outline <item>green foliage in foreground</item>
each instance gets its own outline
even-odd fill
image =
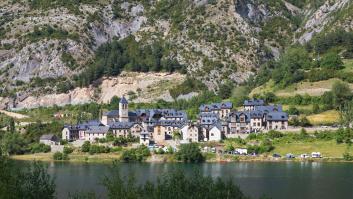
[[[53,180],[47,172],[45,167],[41,163],[35,162],[30,166],[26,168],[20,167],[6,157],[2,156],[0,150],[0,199],[16,199],[18,198],[35,199],[39,198],[44,199],[50,199],[55,198],[55,185]]]
[[[240,199],[250,198],[243,194],[239,187],[230,180],[225,182],[219,178],[216,180],[210,177],[203,177],[200,173],[196,172],[188,178],[186,174],[180,171],[176,171],[165,175],[155,183],[147,182],[141,185],[137,183],[135,178],[132,176],[122,176],[118,168],[113,168],[113,173],[104,179],[103,184],[107,189],[108,193],[108,198],[113,199],[129,198],[130,199],[184,199],[188,198],[199,199],[213,199],[217,198]]]

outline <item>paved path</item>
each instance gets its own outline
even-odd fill
[[[29,116],[17,113],[7,111],[3,110],[0,110],[0,114],[1,113],[8,115],[8,116],[16,119],[20,119],[29,118]]]

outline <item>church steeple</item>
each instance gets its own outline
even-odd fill
[[[120,99],[119,106],[119,121],[122,122],[127,122],[129,121],[128,112],[129,112],[128,109],[128,102],[124,96]]]

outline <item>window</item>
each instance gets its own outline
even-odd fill
[[[243,116],[240,117],[240,122],[244,122],[245,121],[245,117]]]

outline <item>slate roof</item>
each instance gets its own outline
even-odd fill
[[[288,121],[288,114],[284,112],[271,112],[266,115],[266,120],[269,121]]]
[[[135,111],[137,117],[140,117],[145,116],[145,120],[152,122],[154,121],[158,121],[160,117],[169,118],[179,118],[183,120],[187,120],[187,115],[185,111],[175,110],[177,109],[139,109]]]
[[[229,116],[228,121],[232,120],[231,119],[231,117],[235,117],[236,118],[236,122],[240,122],[240,117],[241,115],[245,115],[245,121],[246,123],[250,123],[251,115],[250,113],[252,112],[244,111],[234,111],[230,113]]]
[[[185,121],[169,120],[160,120],[162,121],[158,121],[155,125],[156,126],[169,126],[181,128],[185,123]]]
[[[92,120],[85,122],[80,124],[80,125],[91,126],[105,126],[98,120]]]
[[[252,99],[250,100],[245,100],[243,105],[246,106],[263,106],[265,104],[264,101],[265,100],[259,99]]]
[[[111,110],[113,111],[108,111],[104,113],[103,112],[103,116],[114,117],[119,117],[119,110]],[[136,112],[132,111],[129,111],[128,114],[129,117],[135,117],[137,116]]]
[[[206,129],[210,130],[215,127],[216,127],[221,131],[222,130],[222,126],[220,122],[216,122],[209,125],[203,124],[201,124],[201,127]]]
[[[225,109],[231,109],[233,108],[233,104],[230,102],[223,102],[219,103],[205,104],[207,105],[203,104],[199,107],[199,109],[201,112],[205,112],[207,108],[208,110],[209,111]]]
[[[56,141],[57,140],[57,136],[53,134],[45,134],[41,136],[40,139],[41,140],[45,140]]]
[[[114,123],[110,123],[108,124],[111,129],[129,129],[135,125],[137,123],[133,122],[112,122]]]
[[[119,110],[114,110],[110,111],[103,113],[103,116],[114,117],[118,117],[119,115]]]
[[[208,112],[203,112],[199,114],[199,118],[201,126],[202,125],[209,125],[214,124],[214,123],[219,121],[219,118],[217,114],[216,113]]]
[[[145,135],[149,136],[149,132],[145,130],[144,130],[139,134],[141,135]]]
[[[89,128],[88,126],[86,133],[103,133],[103,134],[108,132],[109,128],[109,126],[90,126]]]
[[[272,112],[280,112],[284,111],[282,109],[282,105],[268,105],[266,106],[257,106],[256,105],[255,110],[261,111],[265,113]]]
[[[264,114],[263,112],[258,110],[253,110],[255,111],[250,111],[250,118],[262,118]]]
[[[128,102],[124,96],[120,99],[120,102],[118,103],[127,104],[128,104]]]

